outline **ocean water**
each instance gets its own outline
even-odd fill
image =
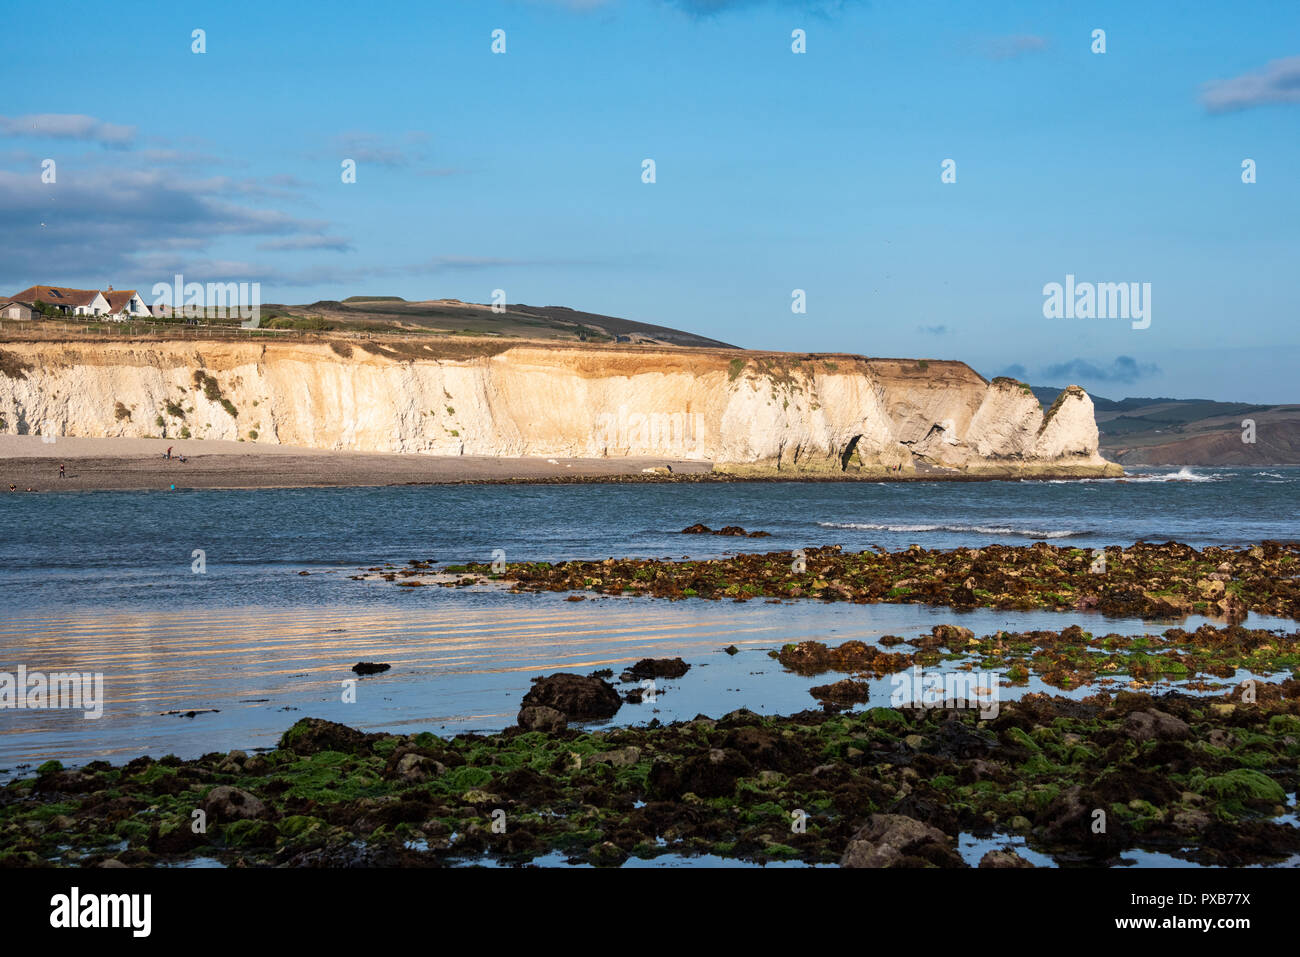
[[[766,653],[787,641],[914,636],[941,622],[958,622],[977,631],[1060,627],[1077,621],[1095,632],[1155,632],[1172,625],[1075,613],[969,611],[902,605],[770,604],[605,598],[572,604],[561,595],[514,595],[499,587],[409,589],[348,579],[364,566],[417,559],[490,561],[498,548],[512,561],[622,556],[705,557],[740,551],[772,551],[839,543],[847,549],[973,546],[1040,541],[1084,547],[1175,539],[1200,546],[1300,538],[1300,469],[1154,470],[1122,480],[1067,482],[493,486],[0,495],[0,670],[78,671],[104,674],[105,715],[89,721],[76,711],[0,710],[0,774],[53,757],[68,762],[273,746],[281,732],[308,714],[371,730],[493,731],[511,724],[531,677],[560,670],[615,670],[646,656],[683,656],[693,667],[683,680],[659,683],[656,702],[622,707],[615,724],[715,715],[740,707],[785,714],[814,706],[807,687],[822,682],[785,673]],[[358,681],[356,703],[343,703],[340,687],[358,660],[387,661],[393,670]],[[679,534],[694,522],[769,531],[772,538],[742,539]],[[889,703],[888,681],[872,689],[872,705]],[[1255,618],[1252,625],[1292,628],[1294,623]]]
[[[1038,541],[1082,547],[1175,540],[1199,546],[1300,538],[1300,469],[1187,469],[1150,471],[1124,479],[1063,482],[798,483],[416,486],[369,488],[0,494],[0,614],[9,609],[57,610],[71,606],[141,610],[285,604],[368,605],[377,594],[334,578],[299,580],[283,574],[421,559],[492,561],[494,550],[504,550],[507,561],[621,557],[707,557],[742,551],[773,551],[837,543],[852,551],[876,546],[898,551],[911,543],[944,548]],[[755,540],[679,534],[695,522],[770,532],[772,537]],[[195,551],[202,551],[206,571],[194,575]]]

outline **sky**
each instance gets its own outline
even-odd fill
[[[987,377],[1008,373],[1036,385],[1080,384],[1096,395],[1198,397],[1267,403],[1300,402],[1296,285],[1300,260],[1300,3],[802,2],[795,0],[531,0],[281,4],[224,0],[219,3],[46,3],[8,6],[5,31],[34,55],[0,57],[0,294],[39,284],[139,289],[151,303],[154,283],[259,281],[262,302],[304,303],[363,294],[489,302],[498,288],[510,303],[565,306],[688,330],[748,348],[963,360]],[[1137,282],[1147,318],[1047,316],[1045,286]],[[42,66],[40,37],[58,36],[59,53]]]

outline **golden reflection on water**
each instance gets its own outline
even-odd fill
[[[590,604],[547,609],[475,608],[471,610],[282,608],[181,609],[173,613],[84,611],[16,617],[0,624],[0,669],[12,671],[21,663],[30,670],[103,672],[106,703],[138,714],[210,706],[234,707],[251,699],[282,697],[291,684],[295,693],[337,687],[357,661],[372,660],[392,664],[390,675],[416,671],[431,679],[441,673],[463,676],[573,669],[614,668],[671,649],[674,655],[727,644],[771,643],[777,626],[711,609],[689,610]]]

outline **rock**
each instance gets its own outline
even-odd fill
[[[587,766],[605,764],[616,768],[634,766],[640,759],[641,748],[634,746],[629,746],[622,748],[588,755],[586,761]]]
[[[844,679],[831,684],[810,687],[810,694],[819,701],[841,704],[850,704],[869,701],[869,682]]]
[[[697,523],[682,530],[681,534],[707,534],[730,537],[739,537],[760,538],[771,537],[771,533],[761,531],[747,532],[744,528],[737,526],[728,526],[715,530],[701,523]]]
[[[437,765],[433,760],[425,756],[414,753],[407,753],[399,759],[395,769],[395,775],[398,779],[410,783],[422,783],[428,780],[437,773]]]
[[[1004,869],[1009,868],[1034,868],[1035,865],[1022,857],[1013,850],[1009,849],[998,849],[989,851],[979,860],[978,868]]]
[[[1235,745],[1237,741],[1236,736],[1231,732],[1225,729],[1219,728],[1213,728],[1208,734],[1206,740],[1212,746],[1225,749],[1229,749]]]
[[[554,707],[544,706],[528,706],[521,709],[517,717],[517,722],[520,727],[530,731],[539,731],[551,733],[567,730],[567,719],[564,713]]]
[[[266,818],[268,812],[266,806],[261,800],[246,791],[226,785],[219,785],[208,792],[203,803],[203,808],[210,822],[229,822],[238,820]]]
[[[338,723],[315,718],[302,718],[283,734],[279,743],[280,748],[304,755],[309,755],[324,751],[336,751],[346,753],[354,753],[368,749],[382,735],[368,735]]]
[[[622,702],[616,689],[605,680],[571,673],[558,673],[537,679],[522,701],[524,708],[531,706],[546,706],[559,711],[569,720],[591,720],[611,717],[620,709]]]
[[[588,858],[595,867],[618,867],[630,856],[627,851],[608,841],[604,841],[591,847],[588,852]]]
[[[1181,833],[1199,833],[1209,826],[1212,820],[1209,814],[1203,811],[1194,809],[1177,811],[1173,818],[1173,827]]]
[[[1134,741],[1141,742],[1154,739],[1165,741],[1185,740],[1190,734],[1190,726],[1180,719],[1159,710],[1151,710],[1131,712],[1125,720],[1125,730]]]
[[[935,857],[951,866],[962,866],[961,860],[950,847],[949,839],[942,831],[913,818],[902,815],[877,813],[870,816],[865,824],[852,835],[840,861],[840,867],[859,868],[884,868],[912,862],[919,863],[932,862]]]
[[[254,755],[246,760],[243,765],[243,770],[245,774],[252,775],[261,775],[266,773],[269,768],[269,763],[266,758],[261,755]]]
[[[390,670],[391,665],[386,663],[364,662],[359,662],[353,666],[351,670],[355,673],[362,676],[380,673]]]
[[[734,644],[722,649],[730,656],[734,656],[740,651]]]
[[[678,766],[664,760],[656,760],[652,766],[647,781],[650,793],[665,799],[681,799],[688,793],[703,798],[713,798],[733,795],[738,780],[753,773],[753,767],[743,754],[733,749],[712,749],[706,754],[693,755]]]
[[[690,667],[681,657],[657,659],[646,658],[639,661],[627,671],[636,679],[655,678],[679,678],[685,675]]]
[[[947,624],[941,624],[933,627],[931,633],[942,644],[950,648],[959,649],[965,648],[974,637],[973,630],[964,627]],[[973,588],[973,582],[969,581],[963,587]]]

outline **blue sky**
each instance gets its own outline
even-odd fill
[[[263,302],[301,302],[368,293],[484,302],[500,287],[510,302],[564,306],[674,326],[753,348],[963,359],[987,376],[1008,372],[1040,385],[1077,382],[1100,396],[1163,395],[1300,403],[1296,278],[1300,247],[1300,5],[1148,3],[812,3],[789,0],[551,0],[290,5],[233,1],[210,4],[28,4],[6,10],[7,33],[33,54],[0,62],[0,293],[38,283],[149,289],[181,271],[189,282],[261,281]],[[1151,327],[1136,330],[1124,319],[1044,319],[1044,284],[1082,281],[1151,283]],[[58,35],[60,52],[39,70],[41,37]],[[806,30],[807,53],[791,53],[791,30]],[[806,290],[807,313],[791,313],[792,290]],[[41,182],[41,160],[56,160],[56,183]],[[357,161],[356,183],[341,182],[341,161]],[[494,29],[506,30],[506,54],[491,53]],[[940,182],[943,160],[956,161],[956,183]],[[1256,161],[1257,183],[1240,181],[1245,158]],[[1106,30],[1106,53],[1090,51],[1096,28]],[[656,183],[641,182],[645,158],[656,161]],[[206,53],[192,53],[193,30],[205,30]]]

